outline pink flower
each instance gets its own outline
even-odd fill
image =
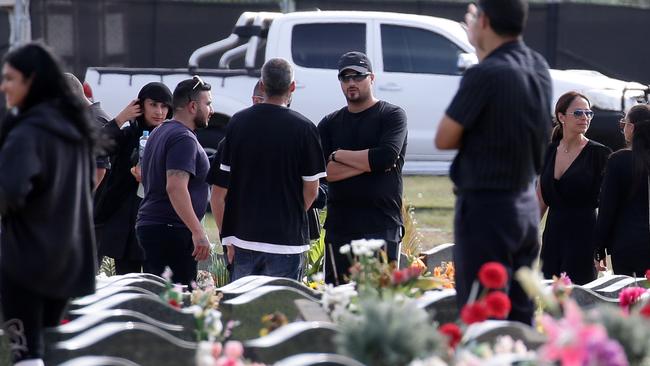
[[[649,282],[650,280],[650,269],[649,269],[648,270],[647,269],[645,273],[645,277]]]
[[[212,346],[212,348],[211,353],[213,358],[216,359],[220,357],[221,356],[223,347],[221,343],[219,342],[214,342]]]
[[[600,325],[588,325],[583,323],[582,318],[582,314],[577,304],[572,300],[567,300],[564,304],[564,310],[565,318],[557,320],[545,314],[541,321],[544,331],[547,336],[547,342],[539,351],[540,357],[545,361],[560,361],[562,366],[582,366],[588,355],[588,345],[608,339],[607,334],[604,328]]]
[[[507,282],[508,278],[507,270],[501,263],[497,262],[487,262],[481,266],[478,275],[480,281],[483,286],[489,289],[500,289],[504,288]]]
[[[238,341],[228,341],[225,345],[224,350],[224,354],[227,358],[231,358],[238,359],[242,357],[244,353],[244,349],[242,343]]]
[[[234,358],[229,358],[225,356],[223,356],[216,360],[215,365],[216,366],[244,366],[243,362],[241,360]]]
[[[630,306],[637,302],[641,295],[642,295],[647,291],[643,288],[639,287],[630,287],[622,290],[619,296],[620,307],[626,311],[628,311]]]

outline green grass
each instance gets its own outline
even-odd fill
[[[452,191],[452,184],[448,177],[432,176],[404,176],[404,190],[405,204],[414,206],[415,210],[416,227],[422,236],[422,249],[425,250],[439,244],[453,241],[453,219],[454,213],[455,197]]]
[[[439,244],[453,241],[453,221],[455,198],[452,191],[452,184],[448,177],[430,176],[404,176],[404,190],[405,204],[414,206],[416,225],[422,237],[422,249],[425,250]],[[203,224],[211,241],[215,243],[219,242],[215,221],[212,215],[208,213],[203,220]]]

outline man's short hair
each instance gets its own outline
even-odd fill
[[[180,82],[178,84],[174,90],[172,103],[175,110],[185,107],[191,100],[196,100],[198,94],[203,91],[211,91],[211,85],[204,82],[199,76],[195,76],[191,79],[187,79]]]
[[[262,81],[264,86],[264,90],[267,97],[281,96],[287,93],[293,80],[293,69],[290,63],[286,60],[282,58],[272,58],[265,63],[262,68]]]
[[[74,95],[81,99],[81,100],[86,101],[87,99],[85,95],[83,86],[79,80],[76,76],[70,73],[67,72],[63,74],[67,83],[71,89]]]
[[[502,36],[518,36],[523,33],[527,21],[528,13],[528,0],[478,0],[479,11],[483,12],[489,20],[490,26],[495,33]]]

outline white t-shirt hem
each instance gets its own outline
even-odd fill
[[[256,251],[274,254],[299,254],[309,250],[310,245],[286,245],[249,241],[240,239],[235,236],[230,236],[222,238],[222,245],[233,245],[240,248]]]

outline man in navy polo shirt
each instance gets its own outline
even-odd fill
[[[528,13],[528,3],[523,0],[478,0],[478,6],[470,5],[466,18],[469,38],[481,62],[465,72],[458,91],[440,122],[435,141],[437,149],[459,149],[451,168],[450,175],[457,192],[454,227],[457,301],[460,308],[466,303],[479,269],[484,263],[494,261],[502,263],[509,270],[508,292],[512,302],[510,319],[530,323],[533,315],[533,305],[512,275],[521,267],[532,265],[537,256],[539,248],[538,236],[539,208],[534,187],[535,179],[540,170],[545,148],[549,141],[551,122],[551,82],[548,66],[543,57],[530,49],[522,42],[521,37]]]
[[[229,174],[226,188],[218,184],[213,187],[213,210],[223,243],[228,249],[229,262],[234,262],[233,280],[249,275],[264,275],[300,279],[303,255],[309,248],[309,238],[307,213],[318,194],[319,179],[325,176],[325,166],[317,129],[311,121],[287,107],[295,87],[292,66],[285,59],[275,58],[266,62],[262,68],[262,86],[265,93],[265,100],[235,114],[228,125],[219,168]]]
[[[174,118],[164,122],[152,132],[147,142],[142,162],[142,182],[145,192],[138,214],[136,225],[138,238],[145,251],[146,259],[144,265],[145,272],[161,275],[166,265],[173,271],[172,281],[188,285],[197,277],[197,261],[206,259],[209,255],[210,249],[208,238],[200,221],[206,212],[208,197],[208,185],[205,181],[209,167],[209,163],[206,153],[197,140],[195,132],[196,128],[205,128],[212,113],[210,86],[197,77],[179,82],[173,93]]]

